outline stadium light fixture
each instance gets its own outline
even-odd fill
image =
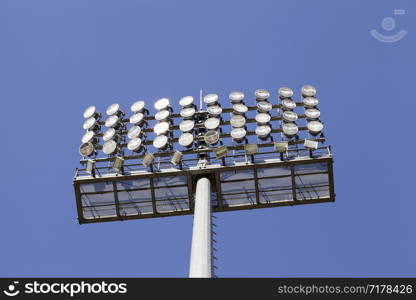
[[[108,119],[103,122],[96,106],[90,106],[83,112],[83,133],[79,150],[84,168],[78,169],[74,181],[79,223],[87,223],[194,214],[193,237],[189,277],[210,277],[212,273],[212,254],[209,247],[212,233],[209,223],[211,212],[329,202],[335,200],[332,165],[332,154],[325,142],[324,129],[315,88],[309,85],[301,87],[299,99],[289,87],[280,87],[274,97],[266,89],[259,89],[254,92],[255,99],[245,99],[245,93],[238,91],[230,92],[225,102],[220,100],[220,94],[200,94],[200,107],[195,106],[193,96],[186,96],[179,99],[179,109],[174,111],[170,98],[161,98],[153,103],[156,112],[150,112],[146,107],[145,101],[139,100],[130,105],[131,116],[126,117],[119,104],[115,103],[104,109]],[[131,194],[140,201],[141,212],[127,207],[125,201],[117,198],[124,193]],[[106,182],[106,195],[110,200],[103,206],[101,185]],[[270,187],[261,183],[265,180],[276,182]],[[302,183],[300,176],[308,176],[308,182]],[[278,182],[289,182],[290,186],[280,186]],[[104,123],[107,128],[102,135],[100,131]],[[86,194],[91,201],[84,201]]]

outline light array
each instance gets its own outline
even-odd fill
[[[155,157],[170,156],[171,166],[180,166],[183,156],[187,154],[204,154],[214,152],[217,158],[226,158],[228,149],[241,151],[250,156],[262,153],[261,148],[271,147],[275,152],[284,153],[292,147],[298,148],[303,145],[304,149],[315,150],[326,140],[322,134],[323,125],[320,119],[320,112],[317,107],[316,88],[306,85],[301,90],[302,100],[297,102],[293,99],[294,91],[285,87],[279,88],[277,100],[271,100],[269,91],[263,89],[255,90],[254,97],[255,105],[245,104],[246,97],[243,92],[233,92],[229,94],[230,108],[221,108],[218,94],[207,94],[202,98],[206,109],[197,109],[192,96],[183,97],[179,100],[180,110],[179,114],[174,114],[169,98],[161,98],[154,103],[155,113],[152,117],[144,101],[137,101],[131,107],[132,114],[127,120],[118,103],[110,105],[106,111],[107,119],[103,122],[94,105],[85,109],[83,127],[86,131],[82,138],[82,143],[79,150],[84,159],[100,159],[99,153],[103,153],[109,158],[113,157],[120,167],[125,159],[140,157],[143,166],[151,167]],[[152,140],[147,140],[147,133],[152,133]],[[108,129],[101,134],[102,124]],[[303,137],[299,136],[302,131],[307,134]],[[300,124],[303,120],[307,120],[304,125]]]

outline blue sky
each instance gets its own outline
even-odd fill
[[[334,148],[337,202],[333,203],[217,214],[217,276],[222,277],[344,276],[416,276],[415,201],[411,188],[414,180],[414,91],[416,6],[414,1],[159,1],[54,1],[1,0],[0,5],[0,95],[3,119],[0,227],[2,242],[0,249],[0,276],[95,276],[186,277],[188,273],[192,222],[192,216],[83,225],[77,224],[72,179],[79,160],[78,148],[82,130],[82,111],[92,103],[102,111],[111,103],[118,102],[126,109],[138,98],[151,102],[164,96],[176,100],[185,95],[197,96],[200,88],[224,97],[232,90],[241,90],[248,94],[259,88],[269,89],[274,96],[280,86],[290,86],[298,92],[302,85],[311,84],[317,86],[326,136]],[[407,35],[397,43],[382,43],[369,34],[373,28],[388,36],[406,29]],[[386,17],[394,17],[397,26],[389,32],[383,29],[380,22]],[[393,9],[406,9],[406,15],[393,15]]]

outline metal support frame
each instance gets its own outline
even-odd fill
[[[212,278],[212,238],[211,215],[211,184],[209,179],[205,177],[199,178],[196,185],[195,200],[192,241],[190,262],[189,275],[190,278]]]
[[[222,166],[218,165],[202,169],[196,168],[189,170],[172,170],[160,172],[142,172],[132,175],[117,176],[116,174],[112,175],[99,177],[83,176],[74,178],[74,192],[75,190],[79,224],[137,219],[163,217],[193,214],[194,210],[196,179],[203,177],[210,178],[211,184],[211,190],[216,193],[217,205],[213,205],[212,212],[220,212],[283,206],[299,205],[317,203],[330,202],[335,201],[334,182],[333,178],[332,157],[328,157],[300,159],[289,161],[282,161],[278,160],[261,163],[251,164],[241,164],[237,166]],[[222,182],[220,178],[221,172],[235,170],[250,170],[262,168],[277,167],[289,167],[299,165],[306,165],[313,163],[326,163],[328,168],[324,173],[328,173],[329,196],[299,201],[296,196],[296,189],[295,174],[292,169],[289,175],[283,175],[291,177],[292,192],[290,192],[293,196],[291,200],[269,203],[262,203],[258,202],[236,206],[230,206],[223,197]],[[153,213],[148,214],[126,215],[120,215],[108,217],[84,218],[82,194],[82,185],[90,183],[111,182],[117,182],[123,180],[145,179],[149,180],[149,188],[142,189],[150,189],[150,201]],[[153,180],[161,176],[186,176],[187,180],[184,186],[187,190],[189,202],[189,208],[181,211],[161,212],[157,211],[157,202]],[[256,201],[261,193],[256,183],[256,197]],[[252,180],[258,181],[256,171]],[[307,173],[303,175],[312,175],[316,173]]]

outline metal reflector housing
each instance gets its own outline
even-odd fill
[[[109,128],[113,128],[118,126],[119,124],[120,119],[119,118],[117,115],[113,115],[109,116],[107,120],[105,122],[105,126]]]
[[[158,123],[154,126],[154,133],[157,135],[161,135],[166,134],[169,130],[170,124],[167,122],[163,122],[165,121]]]
[[[153,142],[153,146],[158,149],[164,149],[168,146],[169,142],[169,140],[167,136],[165,135],[160,135],[156,137]]]
[[[266,123],[270,122],[271,118],[270,114],[266,113],[258,113],[255,118],[256,122],[259,124],[268,124]]]
[[[241,102],[244,98],[244,93],[239,91],[234,91],[229,94],[229,99],[230,99],[232,103],[236,103]]]
[[[296,104],[293,100],[289,99],[283,99],[281,102],[281,108],[284,110],[294,110],[292,109],[296,108]]]
[[[103,148],[102,149],[105,154],[109,155],[116,154],[114,153],[118,152],[118,147],[117,143],[113,140],[109,140],[103,144]]]
[[[116,114],[119,110],[120,109],[120,105],[118,103],[114,103],[109,106],[108,107],[106,111],[106,114],[109,116]]]
[[[217,131],[213,130],[210,130],[206,132],[204,136],[204,140],[207,144],[211,145],[216,144],[219,140],[219,133]]]
[[[314,109],[312,108],[310,109],[306,109],[305,112],[305,116],[307,120],[315,120],[319,118],[320,116],[320,111],[318,109]]]
[[[92,143],[88,142],[89,143],[84,143],[80,145],[79,149],[79,153],[83,156],[91,156],[95,151],[94,145]]]
[[[244,127],[246,123],[246,118],[244,116],[240,115],[233,115],[230,120],[230,122],[231,126],[235,128]]]
[[[292,123],[284,123],[282,126],[283,133],[288,137],[292,137],[296,135],[297,134],[299,129],[298,128],[296,124]]]
[[[323,124],[319,121],[311,121],[307,123],[307,127],[309,131],[312,135],[316,135],[320,133],[323,129]]]
[[[131,139],[139,137],[142,133],[141,127],[139,126],[134,126],[130,128],[127,134],[128,138]]]
[[[255,91],[255,94],[256,100],[265,100],[269,98],[270,97],[270,93],[266,90],[263,89],[259,89]]]
[[[191,96],[186,96],[182,98],[179,101],[180,106],[184,107],[189,106],[193,104],[194,98]]]
[[[231,132],[230,134],[233,139],[233,140],[238,141],[242,141],[246,136],[246,130],[243,128],[234,128]]]
[[[194,138],[192,134],[188,132],[181,134],[178,140],[179,144],[183,147],[188,147],[192,145],[194,140]]]
[[[301,92],[303,96],[308,97],[314,97],[316,94],[316,90],[313,86],[309,85],[306,85],[302,87]]]
[[[192,120],[185,120],[180,123],[179,128],[182,132],[187,132],[192,131],[195,125],[195,122]]]
[[[83,114],[83,117],[86,119],[93,117],[96,113],[96,107],[94,106],[90,106],[86,108]]]
[[[127,147],[128,149],[135,152],[139,152],[142,148],[142,140],[140,138],[136,137],[129,141]]]
[[[217,94],[208,94],[206,95],[205,95],[203,100],[206,105],[212,105],[217,103],[218,99],[219,98]]]
[[[212,130],[218,128],[220,124],[220,120],[219,119],[215,117],[210,117],[212,118],[208,118],[204,123],[205,128],[209,129],[207,130]]]
[[[306,108],[315,108],[318,104],[319,102],[317,98],[313,97],[307,97],[303,99],[303,103]]]
[[[141,112],[143,111],[145,106],[145,102],[139,100],[132,104],[131,109],[132,112],[137,113],[137,112]]]
[[[281,87],[280,89],[279,87],[278,94],[280,98],[290,98],[292,97],[294,93],[293,90],[287,87]]]
[[[238,103],[233,105],[233,109],[234,113],[241,114],[243,114],[247,112],[248,111],[248,107],[245,105],[241,103]]]
[[[160,110],[168,108],[170,106],[170,102],[168,98],[162,98],[158,100],[157,100],[154,105],[155,109]]]
[[[267,125],[260,125],[262,126],[257,126],[255,132],[257,136],[261,138],[265,138],[268,137],[271,132],[271,127]]]

